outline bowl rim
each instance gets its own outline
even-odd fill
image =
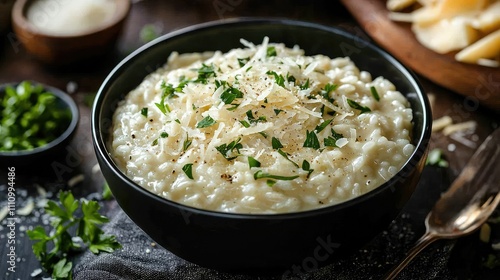
[[[105,24],[89,30],[83,32],[72,34],[60,35],[48,33],[41,31],[28,21],[26,15],[27,9],[31,3],[37,0],[16,0],[12,9],[12,13],[11,18],[13,25],[17,26],[21,29],[25,30],[32,34],[34,34],[48,38],[55,39],[73,39],[88,36],[93,34],[102,32],[115,26],[125,19],[129,13],[132,5],[130,0],[116,0],[117,8],[115,13],[110,21]]]
[[[71,120],[64,132],[56,138],[50,142],[42,146],[36,147],[32,149],[26,150],[4,151],[0,151],[0,157],[12,158],[19,157],[28,156],[32,156],[43,153],[54,148],[58,146],[68,138],[69,138],[76,129],[80,118],[78,105],[76,103],[68,94],[61,90],[55,87],[51,86],[38,82],[30,80],[24,80],[29,82],[33,85],[39,85],[43,87],[46,91],[51,93],[64,103],[71,112]],[[12,82],[10,83],[4,83],[0,84],[0,91],[3,91],[6,87],[11,86],[15,87],[22,82]]]
[[[401,175],[415,167],[418,162],[426,155],[431,133],[432,119],[430,103],[424,89],[413,71],[405,66],[392,55],[371,41],[360,38],[338,26],[328,26],[323,24],[300,20],[266,17],[242,17],[210,21],[192,25],[167,33],[143,45],[131,53],[116,65],[104,80],[98,91],[92,107],[91,120],[92,139],[96,153],[116,176],[130,187],[155,201],[177,209],[195,214],[219,217],[223,218],[249,220],[278,220],[302,218],[320,215],[340,210],[370,199],[388,188],[393,188],[393,184],[399,180]],[[319,208],[295,212],[277,213],[238,213],[224,212],[197,208],[166,199],[147,190],[131,180],[113,161],[101,133],[102,128],[99,118],[102,114],[102,104],[108,88],[113,83],[113,79],[119,75],[144,52],[153,46],[173,39],[186,33],[199,32],[207,29],[229,27],[240,24],[255,25],[273,24],[285,26],[298,26],[306,28],[317,29],[340,35],[351,39],[360,40],[379,54],[401,72],[417,90],[418,104],[421,104],[423,119],[422,130],[420,138],[415,140],[415,148],[411,155],[396,174],[381,185],[363,194],[340,203]]]

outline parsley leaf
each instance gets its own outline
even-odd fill
[[[279,140],[280,139],[278,139],[274,137],[272,137],[272,148],[274,149],[278,149],[283,148],[283,146]]]
[[[222,101],[226,104],[230,104],[237,98],[243,98],[243,93],[239,90],[233,87],[229,87],[222,92],[220,97]],[[231,104],[234,105],[236,104]]]
[[[238,58],[237,60],[238,62],[240,67],[243,67],[250,59],[250,57],[246,57],[248,58]]]
[[[306,131],[306,139],[303,145],[303,147],[307,147],[315,149],[319,149],[320,148],[320,144],[316,134],[314,131],[308,132],[310,131]]]
[[[249,168],[256,167],[260,167],[261,165],[261,163],[257,160],[254,158],[250,156],[248,156],[248,158]]]
[[[208,65],[202,64],[202,67],[198,69],[197,68],[198,76],[198,77],[194,82],[205,84],[207,84],[209,78],[212,77],[216,77],[216,74],[213,65]]]
[[[304,171],[308,171],[307,179],[308,178],[309,178],[311,173],[315,170],[310,168],[310,164],[307,160],[303,160],[302,167],[302,168]]]
[[[334,119],[330,119],[330,120],[325,121],[319,125],[315,128],[316,132],[318,133],[325,129],[333,120]]]
[[[81,247],[79,241],[75,241],[70,234],[76,228],[76,236],[80,237],[82,243],[87,246],[89,250],[95,254],[102,252],[111,252],[121,247],[114,236],[104,234],[100,226],[108,222],[108,218],[99,213],[100,206],[97,201],[88,201],[84,199],[76,200],[71,192],[61,191],[58,196],[60,201],[56,202],[50,199],[45,207],[46,212],[50,216],[52,228],[48,234],[42,226],[38,226],[31,230],[26,231],[28,236],[31,240],[35,241],[32,246],[33,252],[45,271],[51,275],[53,279],[72,279],[72,264],[68,259],[70,253]],[[52,248],[49,252],[48,245]]]
[[[278,74],[274,71],[269,70],[269,71],[266,72],[267,75],[271,75],[274,76],[275,79],[277,84],[282,87],[285,88],[284,81],[285,83],[285,77],[284,79],[283,75]]]
[[[194,164],[190,163],[185,165],[182,167],[182,169],[187,176],[188,178],[193,179],[192,171],[192,167],[193,165]]]
[[[144,115],[142,116],[147,117],[148,111],[148,109],[149,108],[145,107],[141,109],[141,115]]]
[[[266,57],[272,57],[277,55],[276,48],[274,46],[271,46],[267,47],[266,53]]]
[[[355,101],[351,99],[347,99],[347,102],[350,107],[354,109],[360,110],[362,112],[359,114],[368,113],[366,112],[371,112],[371,109],[365,106],[360,105],[360,104]]]
[[[374,86],[371,86],[370,89],[372,96],[376,99],[374,100],[379,101],[380,99],[380,97],[377,90]]]
[[[299,167],[298,164],[293,161],[289,158],[287,153],[286,153],[280,149],[278,149],[278,153],[284,157],[284,158],[290,162],[295,166],[298,168]]]
[[[239,149],[243,148],[242,144],[240,143],[241,139],[242,138],[238,138],[238,139],[233,141],[228,144],[223,144],[219,146],[216,147],[217,151],[218,151],[223,155],[225,159],[229,161],[234,159],[238,157],[240,153]],[[238,151],[237,152],[234,156],[234,150]]]
[[[299,175],[291,176],[286,176],[276,175],[270,174],[261,170],[260,170],[254,173],[254,179],[256,180],[264,178],[279,180],[294,180],[294,179],[299,177]]]
[[[334,147],[339,147],[336,145],[336,141],[344,137],[342,134],[335,132],[335,131],[332,127],[331,132],[331,136],[328,137],[324,139],[324,144],[325,146]]]
[[[216,122],[212,117],[208,116],[197,123],[196,128],[205,128],[214,125]]]

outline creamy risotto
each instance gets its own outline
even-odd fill
[[[219,52],[182,54],[172,53],[165,65],[146,77],[119,105],[113,117],[112,158],[132,180],[153,193],[173,201],[199,208],[217,211],[240,213],[278,213],[302,211],[340,203],[363,194],[379,186],[397,173],[415,149],[410,138],[412,127],[412,112],[408,102],[389,80],[382,77],[372,77],[370,73],[361,70],[347,57],[332,58],[322,55],[306,56],[298,46],[291,48],[265,39],[258,46],[241,39],[242,47],[225,53]]]

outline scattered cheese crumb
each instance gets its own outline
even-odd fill
[[[440,118],[433,121],[432,127],[432,131],[439,131],[452,124],[453,122],[451,117],[449,116],[444,116]]]
[[[446,136],[459,131],[472,130],[476,128],[477,124],[476,122],[471,120],[472,121],[468,121],[456,124],[449,125],[443,129],[443,134]]]

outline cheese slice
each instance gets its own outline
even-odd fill
[[[412,29],[415,34],[418,41],[426,47],[438,53],[444,54],[453,51],[459,50],[468,46],[478,38],[478,31],[472,28],[470,18],[464,17],[456,17],[451,19],[443,19],[431,25],[426,25],[424,26],[416,24],[412,24]]]
[[[475,15],[487,6],[489,2],[488,0],[441,0],[432,5],[428,5],[414,11],[412,14],[415,24],[426,25],[433,24],[440,20],[452,18],[459,15]]]
[[[478,60],[482,59],[495,58],[500,56],[500,30],[495,31],[482,38],[476,42],[465,48],[459,52],[455,55],[455,59],[462,62],[472,63],[476,63]]]
[[[477,18],[473,23],[474,28],[481,30],[482,32],[489,33],[498,29],[500,29],[500,1],[496,1],[487,7]]]

